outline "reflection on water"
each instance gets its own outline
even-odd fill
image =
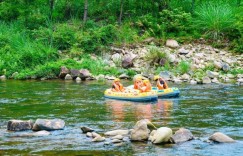
[[[118,122],[124,121],[126,117],[130,115],[130,114],[134,114],[136,120],[144,119],[148,119],[152,121],[155,118],[162,118],[166,120],[164,120],[163,125],[167,125],[169,121],[165,119],[169,119],[170,119],[171,113],[173,109],[173,105],[177,105],[178,104],[178,100],[172,99],[159,99],[158,101],[151,103],[143,103],[127,101],[123,101],[110,99],[105,99],[107,110],[112,113],[112,120]]]

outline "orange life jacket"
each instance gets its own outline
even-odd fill
[[[158,81],[157,79],[157,88],[160,90],[167,89],[168,87],[167,83],[164,81],[163,80],[164,84],[161,84],[159,79]]]
[[[117,92],[121,92],[124,91],[124,88],[122,84],[120,82],[119,84],[113,83],[112,86],[112,90]]]

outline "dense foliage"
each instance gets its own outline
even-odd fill
[[[95,74],[111,72],[119,74],[111,69],[107,70],[94,68],[93,69],[89,54],[100,54],[106,51],[110,45],[121,45],[139,42],[149,37],[155,37],[162,45],[166,38],[175,38],[180,42],[196,40],[198,38],[202,37],[218,46],[224,47],[226,44],[234,52],[243,53],[243,9],[241,0],[162,0],[146,1],[124,0],[57,0],[0,0],[0,71],[7,71],[7,76],[11,76],[15,71],[20,73],[19,78],[26,78],[32,75],[40,77],[47,76],[57,72],[59,67],[64,64],[71,68],[78,67],[87,67]],[[82,64],[72,63],[72,58],[89,60]],[[95,66],[106,66],[99,64],[103,61],[96,61]],[[128,73],[133,73],[129,70]]]

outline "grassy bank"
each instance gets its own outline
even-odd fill
[[[64,65],[70,68],[85,68],[90,70],[94,75],[105,74],[118,75],[122,73],[135,74],[133,71],[118,67],[109,68],[107,64],[101,59],[93,60],[91,55],[102,55],[106,54],[111,46],[125,46],[137,44],[150,37],[154,37],[156,46],[161,46],[169,38],[173,38],[177,40],[181,43],[197,42],[198,39],[203,37],[206,41],[216,47],[228,49],[234,53],[243,53],[243,11],[242,2],[238,0],[231,1],[223,0],[219,2],[214,0],[208,1],[157,1],[153,4],[146,1],[142,3],[128,0],[119,2],[115,1],[89,2],[88,18],[85,22],[82,18],[84,13],[84,2],[76,0],[72,1],[62,0],[58,2],[50,0],[48,3],[43,1],[36,0],[32,1],[6,1],[0,2],[0,68],[1,74],[5,74],[9,77],[15,72],[20,73],[15,78],[24,79],[33,76],[38,78],[43,77],[52,78],[56,77],[61,66]],[[158,67],[157,70],[169,68],[168,66]],[[182,67],[178,72],[184,72]]]

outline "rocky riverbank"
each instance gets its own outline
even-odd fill
[[[154,75],[160,74],[165,80],[177,83],[187,82],[193,84],[223,83],[236,83],[242,86],[243,82],[243,54],[234,54],[225,50],[213,48],[212,46],[197,43],[191,44],[179,45],[176,40],[167,40],[166,45],[162,46],[156,46],[153,37],[149,39],[145,40],[143,45],[128,46],[120,47],[111,47],[109,52],[104,53],[102,56],[91,55],[91,58],[94,62],[98,59],[103,61],[105,65],[104,69],[116,68],[119,71],[120,75],[105,74],[93,75],[88,69],[69,69],[63,65],[60,70],[60,74],[56,78],[79,81],[84,80],[98,80],[103,79],[112,80],[116,77],[123,79],[131,79],[135,74],[139,74],[147,78],[153,79]],[[0,80],[6,80],[6,75],[1,75]],[[124,70],[132,71],[132,74],[127,74]],[[11,77],[13,78],[19,73],[15,72]],[[45,80],[49,78],[44,77],[40,80]],[[76,61],[82,63],[81,59]],[[34,75],[30,78],[36,78]]]

